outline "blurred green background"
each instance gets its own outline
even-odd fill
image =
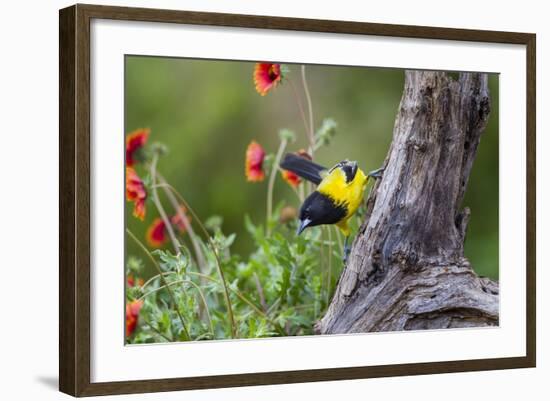
[[[244,174],[244,159],[247,146],[252,139],[258,141],[268,153],[275,153],[279,142],[278,132],[282,127],[296,132],[297,141],[287,149],[293,151],[306,147],[304,127],[291,83],[287,82],[262,97],[255,90],[253,80],[254,63],[242,62],[181,59],[135,56],[126,56],[125,119],[126,134],[138,128],[151,128],[148,144],[160,142],[167,146],[169,153],[161,158],[158,168],[168,181],[178,189],[203,220],[212,215],[222,215],[224,233],[237,233],[237,238],[232,249],[243,256],[252,250],[253,245],[243,225],[244,215],[248,213],[254,222],[263,223],[265,218],[267,179],[260,183],[247,183]],[[313,104],[314,124],[317,129],[324,118],[331,117],[339,124],[333,143],[317,152],[315,158],[318,163],[329,166],[344,158],[358,161],[363,170],[373,170],[381,165],[387,153],[404,82],[404,71],[397,69],[307,65],[306,71]],[[465,253],[479,274],[498,279],[498,74],[491,74],[489,83],[492,101],[492,110],[488,126],[482,138],[472,172],[464,204],[471,208],[472,214],[467,235]],[[142,239],[149,224],[157,216],[153,204],[147,203],[148,211],[144,223],[132,217],[132,203],[126,202],[126,219],[128,227]],[[279,175],[275,185],[275,204],[282,200],[299,208],[297,197]],[[290,72],[288,77],[302,96],[302,89],[299,66],[288,64]],[[142,255],[135,244],[127,241],[127,255]],[[146,174],[137,166],[138,175]]]

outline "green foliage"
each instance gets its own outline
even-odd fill
[[[217,254],[229,288],[230,298],[238,338],[252,338],[312,334],[315,321],[320,318],[327,305],[328,294],[334,290],[335,280],[328,288],[326,276],[319,263],[320,247],[336,244],[323,241],[321,229],[310,230],[304,236],[294,237],[295,223],[281,224],[267,237],[262,226],[254,224],[249,217],[245,217],[245,225],[256,250],[245,260],[230,251],[236,234],[225,235],[222,230],[220,217],[213,216],[205,224],[213,230],[212,243],[199,240],[208,262],[203,270],[195,263],[187,248],[182,247],[182,252],[176,255],[167,250],[156,250],[151,253],[162,270],[162,275],[153,276],[142,286],[129,287],[127,293],[128,302],[139,299],[144,301],[140,314],[140,323],[137,332],[126,339],[130,343],[147,343],[185,340],[184,324],[191,340],[226,339],[232,337],[231,324],[224,298],[224,287],[217,272]],[[144,263],[132,256],[128,263],[127,273],[142,274]]]
[[[315,145],[316,149],[324,145],[329,145],[331,140],[335,136],[337,127],[337,123],[331,118],[327,118],[323,120],[323,121],[321,126],[315,134],[315,138],[316,142]]]

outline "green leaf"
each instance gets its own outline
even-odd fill
[[[224,244],[224,248],[229,248],[234,242],[236,238],[236,234],[234,233],[231,234],[225,238]]]
[[[155,153],[159,155],[164,155],[168,153],[168,147],[164,144],[159,142],[155,142],[151,144],[151,152]]]
[[[214,216],[211,216],[205,221],[204,226],[209,230],[213,232],[214,232],[221,229],[223,222],[223,217],[216,215],[212,215]]]
[[[246,229],[258,245],[264,241],[264,233],[263,228],[260,224],[260,226],[255,226],[252,221],[248,214],[247,215],[246,213],[244,223],[245,221],[245,227]]]
[[[172,254],[169,250],[158,249],[151,252],[152,255],[157,256],[160,260],[159,264],[162,270],[166,272],[172,271],[180,273],[185,271],[190,261],[190,256],[188,251],[177,255]]]
[[[131,273],[135,274],[140,273],[143,269],[144,265],[142,260],[141,259],[134,256],[129,256],[127,262],[126,267],[127,265],[127,274]]]
[[[323,145],[328,145],[336,133],[337,123],[331,118],[325,118],[323,121],[321,126],[315,134],[315,139],[316,147],[325,146]]]
[[[279,132],[279,136],[281,141],[287,140],[289,143],[292,143],[296,141],[296,137],[293,131],[292,131],[288,129],[281,129]]]

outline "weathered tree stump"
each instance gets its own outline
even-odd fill
[[[326,334],[402,330],[490,326],[497,325],[499,320],[498,283],[476,275],[464,254],[464,240],[470,213],[468,208],[460,209],[479,142],[490,112],[490,103],[486,73],[461,73],[456,81],[443,72],[406,71],[404,91],[395,124],[392,143],[384,164],[385,168],[383,178],[374,185],[368,198],[366,218],[354,241],[348,263],[341,275],[334,295],[326,314],[316,325],[317,332]]]

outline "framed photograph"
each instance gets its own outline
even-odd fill
[[[85,396],[517,368],[535,367],[535,34],[83,5],[60,10],[60,390],[74,396]]]

